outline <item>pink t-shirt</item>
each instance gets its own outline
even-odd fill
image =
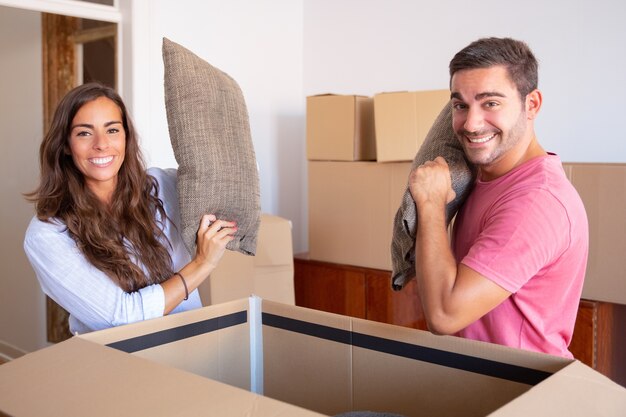
[[[572,358],[568,348],[572,336],[586,268],[588,249],[588,224],[584,206],[578,194],[565,175],[558,155],[552,154],[530,160],[502,177],[486,182],[478,180],[473,190],[457,216],[454,232],[453,248],[457,262],[461,262],[513,294],[497,307],[458,333],[462,337]]]

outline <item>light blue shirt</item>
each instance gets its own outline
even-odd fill
[[[130,294],[123,290],[104,273],[92,265],[85,257],[67,231],[64,222],[51,218],[51,222],[43,222],[34,217],[31,221],[25,234],[24,249],[40,283],[42,291],[70,313],[69,326],[72,333],[83,333],[163,316],[165,300],[162,286],[158,284],[148,286]],[[149,168],[148,173],[156,178],[159,184],[159,197],[163,202],[166,213],[170,220],[166,222],[164,231],[172,246],[170,251],[174,271],[179,270],[192,260],[186,249],[180,233],[180,214],[176,184],[177,170],[171,169]],[[178,305],[171,313],[194,309],[202,306],[198,291],[194,289],[187,300]]]

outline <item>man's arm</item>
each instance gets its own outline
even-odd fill
[[[457,265],[449,244],[445,214],[446,204],[454,199],[455,195],[452,189],[448,166],[443,158],[439,157],[415,169],[411,174],[409,185],[417,209],[418,219],[416,242],[416,276],[419,293],[429,329],[436,334],[453,334],[477,320],[512,294],[470,268],[462,264]]]

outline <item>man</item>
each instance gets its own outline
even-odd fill
[[[456,54],[450,63],[450,85],[453,110],[453,128],[469,161],[478,166],[478,178],[471,193],[456,218],[451,249],[446,229],[445,205],[455,197],[446,160],[439,157],[418,167],[411,173],[409,185],[418,213],[416,245],[416,276],[421,299],[429,329],[436,334],[457,334],[463,337],[572,358],[568,348],[572,335],[586,267],[588,250],[588,227],[585,209],[579,196],[567,179],[558,156],[544,151],[535,136],[534,123],[542,104],[542,94],[537,88],[537,61],[525,43],[510,39],[489,38],[475,41]]]

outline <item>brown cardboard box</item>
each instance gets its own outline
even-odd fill
[[[79,336],[0,366],[0,412],[16,417],[29,416],[194,416],[198,415],[279,417],[332,415],[352,410],[386,411],[412,417],[447,415],[510,417],[517,416],[622,416],[626,406],[626,389],[577,361],[452,337],[436,336],[426,332],[251,298]]]
[[[312,160],[334,160],[349,161],[376,160],[376,151],[373,108],[373,100],[369,97],[350,95],[328,95],[307,96],[306,132],[307,138],[307,159]]]
[[[247,297],[254,294],[266,299],[287,304],[295,304],[293,274],[292,223],[284,218],[267,214],[262,214],[257,240],[257,250],[255,256],[249,256],[233,251],[226,251],[220,263],[209,279],[204,281],[198,289],[204,305],[218,304]]]
[[[588,263],[582,297],[590,300],[603,301],[626,305],[626,164],[592,163],[564,163],[564,168],[570,180],[579,193],[586,209],[589,223],[590,243]]]
[[[394,161],[412,161],[423,142],[434,121],[444,106],[450,99],[450,90],[432,90],[430,91],[397,92],[381,93],[374,96],[376,143],[376,149],[377,161],[381,162]]]
[[[309,161],[308,170],[309,182],[308,193],[309,239],[309,259],[387,270],[391,270],[391,258],[390,245],[393,229],[393,220],[406,188],[411,163],[339,162]]]

